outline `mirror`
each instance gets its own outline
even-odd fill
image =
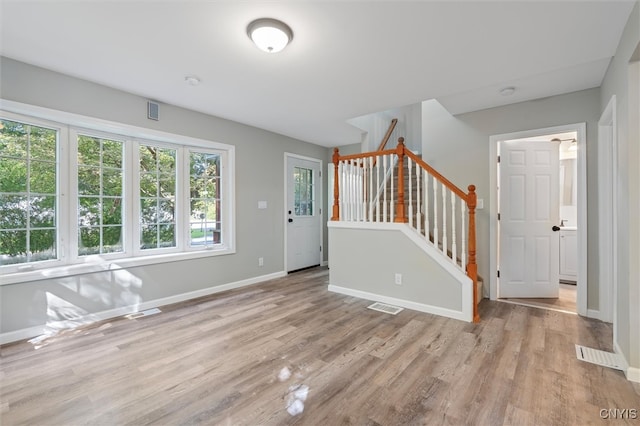
[[[576,161],[575,157],[570,159],[564,159],[560,160],[560,206],[576,206],[577,202],[576,180],[577,178]]]

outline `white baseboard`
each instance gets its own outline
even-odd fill
[[[620,347],[616,341],[614,341],[614,352],[619,355],[623,365],[622,366],[627,380],[638,383],[640,383],[640,368],[632,367],[629,366],[628,361],[625,356]]]
[[[328,287],[329,291],[376,302],[381,302],[413,310],[437,315],[468,322],[473,321],[473,312],[467,313],[461,311],[457,311],[444,308],[405,300],[387,296],[380,295],[350,288],[330,284]]]
[[[586,316],[587,317],[589,318],[601,320],[601,315],[599,310],[587,309]]]
[[[53,321],[46,324],[13,331],[0,333],[0,344],[4,344],[8,343],[40,336],[52,335],[59,331],[76,328],[81,325],[86,325],[92,323],[157,307],[180,302],[258,283],[286,276],[286,272],[281,271],[275,273],[264,275],[243,280],[167,297],[144,302],[134,305],[117,308],[86,315],[76,318],[64,321]]]

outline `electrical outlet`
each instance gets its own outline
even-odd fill
[[[400,273],[396,273],[395,276],[395,284],[397,285],[401,285],[402,283],[402,274]]]
[[[262,267],[263,265],[264,267],[264,261],[263,257],[259,257],[258,260],[258,266]]]

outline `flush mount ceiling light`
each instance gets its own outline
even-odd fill
[[[255,43],[257,47],[266,52],[271,53],[275,53],[284,49],[293,37],[293,33],[290,27],[284,23],[278,20],[270,18],[263,18],[252,21],[247,28],[247,33],[250,39]]]
[[[515,92],[515,88],[513,87],[506,87],[502,89],[501,89],[499,93],[503,96],[510,96],[514,94]]]

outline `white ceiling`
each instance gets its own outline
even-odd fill
[[[345,122],[351,118],[436,98],[454,114],[599,86],[633,7],[634,1],[481,1],[193,1],[163,0],[60,1],[0,0],[0,55],[137,94],[147,98],[226,118],[325,146],[334,146],[360,142],[360,131]],[[257,49],[246,35],[246,24],[259,17],[273,17],[285,21],[294,31],[294,41],[281,53],[268,54]],[[201,78],[200,86],[188,86],[183,79],[190,74]],[[514,96],[500,96],[499,88],[515,86]]]

